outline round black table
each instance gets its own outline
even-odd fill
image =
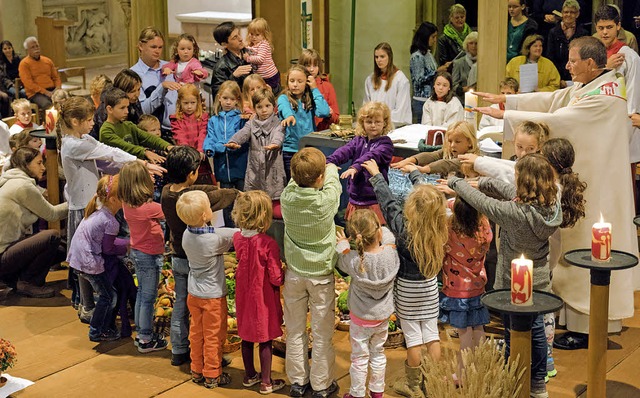
[[[510,355],[514,357],[519,357],[519,367],[523,367],[525,371],[522,381],[523,385],[519,397],[522,398],[528,398],[530,394],[531,370],[531,331],[534,320],[537,316],[556,311],[562,307],[563,303],[561,298],[553,294],[545,292],[534,290],[532,299],[534,303],[530,306],[517,305],[511,304],[511,293],[510,289],[499,289],[484,294],[480,301],[488,308],[509,316],[511,327],[510,332],[511,336],[510,341]]]
[[[44,129],[31,130],[30,135],[34,137],[45,139],[46,158],[45,161],[47,185],[47,193],[49,202],[53,205],[60,204],[59,183],[58,163],[57,140],[56,134],[47,134],[46,130]],[[60,221],[49,221],[49,229],[53,229],[60,230]]]
[[[590,270],[590,306],[589,329],[587,398],[597,398],[606,397],[606,365],[609,295],[609,290],[611,271],[627,269],[633,267],[638,264],[638,258],[632,254],[616,250],[611,250],[611,259],[607,262],[593,261],[591,255],[591,249],[577,249],[565,253],[564,258],[566,262],[572,265]]]

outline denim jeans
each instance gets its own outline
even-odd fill
[[[412,99],[412,120],[414,124],[420,124],[422,119],[423,109],[425,102],[420,100]]]
[[[543,380],[547,374],[547,344],[544,327],[543,315],[539,315],[534,320],[531,332],[532,339],[531,350],[531,381],[537,381]],[[502,316],[505,328],[505,355],[508,360],[510,353],[510,330],[511,328],[509,316]]]
[[[172,266],[175,283],[175,298],[173,310],[171,317],[170,336],[173,354],[183,354],[189,352],[189,311],[187,305],[187,284],[189,269],[189,264],[187,258],[179,258],[172,255]]]
[[[131,257],[134,262],[138,285],[135,308],[135,321],[138,338],[141,340],[148,341],[152,338],[153,330],[154,306],[158,293],[159,274],[162,266],[163,255],[150,255],[135,249],[131,249]]]
[[[101,273],[93,275],[94,274],[79,273],[79,277],[83,278],[89,282],[94,290],[98,295],[98,299],[96,303],[94,312],[90,322],[89,333],[89,337],[96,337],[105,332],[113,326],[113,311],[116,305],[117,299],[117,295],[115,289],[109,281],[106,271]]]

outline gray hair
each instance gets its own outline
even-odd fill
[[[571,41],[569,45],[569,49],[576,47],[578,50],[579,55],[582,60],[586,60],[592,58],[598,68],[605,68],[607,61],[607,53],[604,44],[597,38],[590,36],[584,36]]]
[[[466,37],[463,42],[463,44],[462,48],[466,51],[467,51],[467,46],[469,42],[478,42],[478,32],[474,31],[471,31]]]
[[[567,8],[574,8],[578,11],[580,11],[580,6],[577,0],[566,0],[563,4],[562,9]]]
[[[34,36],[30,36],[26,38],[23,44],[23,46],[25,50],[29,48],[28,47],[29,43],[34,42],[38,42],[38,39]]]

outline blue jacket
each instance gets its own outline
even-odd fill
[[[213,158],[215,176],[217,181],[228,183],[234,180],[244,180],[246,172],[249,146],[246,144],[237,150],[230,150],[224,146],[235,133],[243,127],[247,120],[240,118],[241,112],[235,109],[227,112],[221,110],[218,115],[212,115],[209,120],[207,128],[207,135],[203,144],[203,149],[206,155]]]
[[[299,139],[316,130],[315,129],[314,117],[324,118],[330,116],[330,107],[320,92],[317,88],[312,90],[312,96],[315,110],[305,110],[301,100],[298,100],[298,111],[293,110],[287,96],[284,94],[279,96],[277,101],[278,109],[278,114],[281,120],[283,120],[290,116],[294,116],[296,120],[296,124],[285,128],[285,139],[282,147],[283,152],[298,152],[299,148]]]

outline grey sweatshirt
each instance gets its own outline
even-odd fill
[[[558,228],[562,221],[562,213],[560,201],[549,207],[541,207],[514,201],[516,197],[516,186],[495,179],[484,177],[479,179],[479,190],[474,189],[463,179],[456,177],[450,177],[447,184],[461,197],[491,220],[500,226],[500,243],[496,273],[495,288],[500,289],[509,288],[511,276],[510,267],[511,260],[522,255],[533,261],[534,270],[533,279],[533,286],[534,290],[550,291],[551,287],[550,278],[550,270],[548,261],[549,247],[549,238]]]
[[[357,251],[349,249],[348,241],[343,240],[335,247],[339,254],[338,268],[351,276],[351,282],[349,290],[348,301],[349,310],[359,318],[367,320],[386,320],[394,312],[393,292],[394,281],[398,271],[400,262],[395,245],[395,238],[389,229],[382,227],[383,234],[382,239],[382,251],[375,253],[364,253],[364,272],[361,272],[361,260]]]

